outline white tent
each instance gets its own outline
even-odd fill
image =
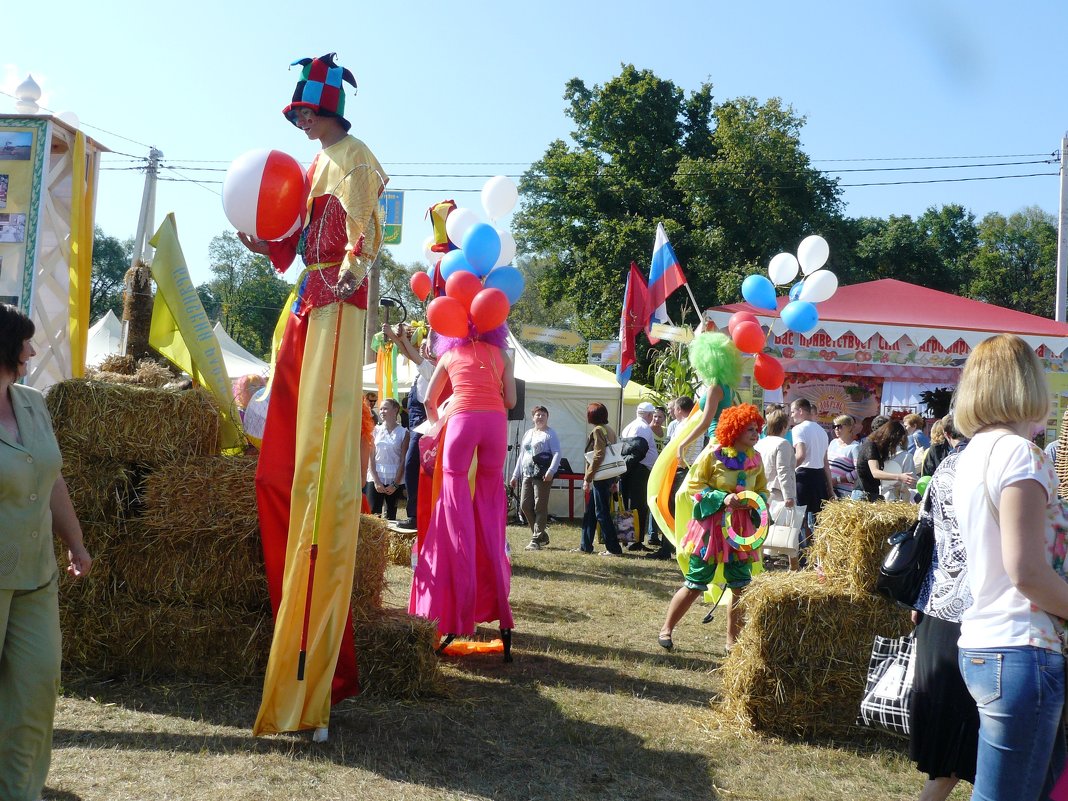
[[[246,350],[229,336],[218,321],[212,329],[222,350],[228,377],[233,380],[249,374],[253,374],[266,377],[269,370],[269,365]]]
[[[106,314],[90,327],[87,337],[87,342],[85,366],[90,367],[98,366],[107,356],[120,354],[122,331],[122,324],[112,310],[108,310]]]

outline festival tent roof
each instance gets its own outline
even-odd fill
[[[971,348],[993,334],[1007,332],[1018,334],[1036,349],[1043,345],[1058,356],[1068,348],[1068,324],[892,279],[884,279],[840,287],[832,298],[817,305],[820,321],[818,328],[835,339],[849,332],[864,341],[877,334],[892,344],[905,335],[917,346],[933,337],[946,349],[961,339]],[[736,303],[710,309],[705,313],[720,328],[725,328],[730,315],[739,311],[755,313],[765,325],[779,318],[746,303]],[[779,312],[790,301],[786,296],[778,297]],[[782,322],[776,322],[773,330],[777,334],[783,331]]]
[[[269,365],[246,350],[228,335],[218,321],[212,329],[223,352],[223,356],[228,376],[233,379],[252,374],[266,377],[269,369]]]
[[[85,365],[94,367],[100,364],[107,356],[118,354],[121,348],[122,324],[112,310],[108,310],[106,314],[90,327],[87,338]]]

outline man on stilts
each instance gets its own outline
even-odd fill
[[[310,168],[307,225],[284,240],[269,243],[238,234],[250,251],[269,256],[277,270],[284,271],[299,252],[305,265],[290,308],[270,385],[270,398],[256,482],[265,565],[276,623],[255,735],[314,728],[317,740],[325,740],[331,704],[359,693],[350,604],[361,501],[360,436],[368,271],[383,243],[378,198],[388,179],[376,158],[362,142],[347,133],[351,125],[344,117],[343,81],[357,86],[351,72],[334,64],[334,54],[297,61],[304,68],[292,101],[282,112],[296,126],[323,146]]]

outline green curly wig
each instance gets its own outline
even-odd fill
[[[690,361],[701,380],[708,384],[735,388],[739,385],[741,377],[741,354],[729,336],[718,332],[703,332],[698,334],[689,346]]]

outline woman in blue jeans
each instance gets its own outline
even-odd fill
[[[1049,396],[1041,363],[1031,347],[1015,335],[1001,334],[984,341],[969,356],[956,392],[954,420],[962,434],[973,437],[958,464],[953,486],[953,500],[968,561],[968,581],[974,603],[963,615],[958,646],[961,673],[979,711],[980,724],[974,799],[1025,801],[1046,798],[1065,764],[1065,743],[1061,722],[1065,699],[1064,619],[1068,617],[1068,584],[1065,580],[1066,527],[1052,462],[1031,440],[1032,430],[1047,419]]]
[[[609,556],[622,556],[622,549],[619,543],[610,507],[610,495],[615,479],[593,480],[593,476],[600,467],[608,445],[617,442],[616,432],[608,425],[608,412],[603,403],[589,403],[587,410],[587,422],[595,427],[586,441],[585,451],[594,453],[593,460],[587,464],[583,484],[583,489],[587,499],[583,520],[580,547],[576,550],[589,554],[594,553],[594,537],[596,526],[600,523],[606,550],[600,555]]]

